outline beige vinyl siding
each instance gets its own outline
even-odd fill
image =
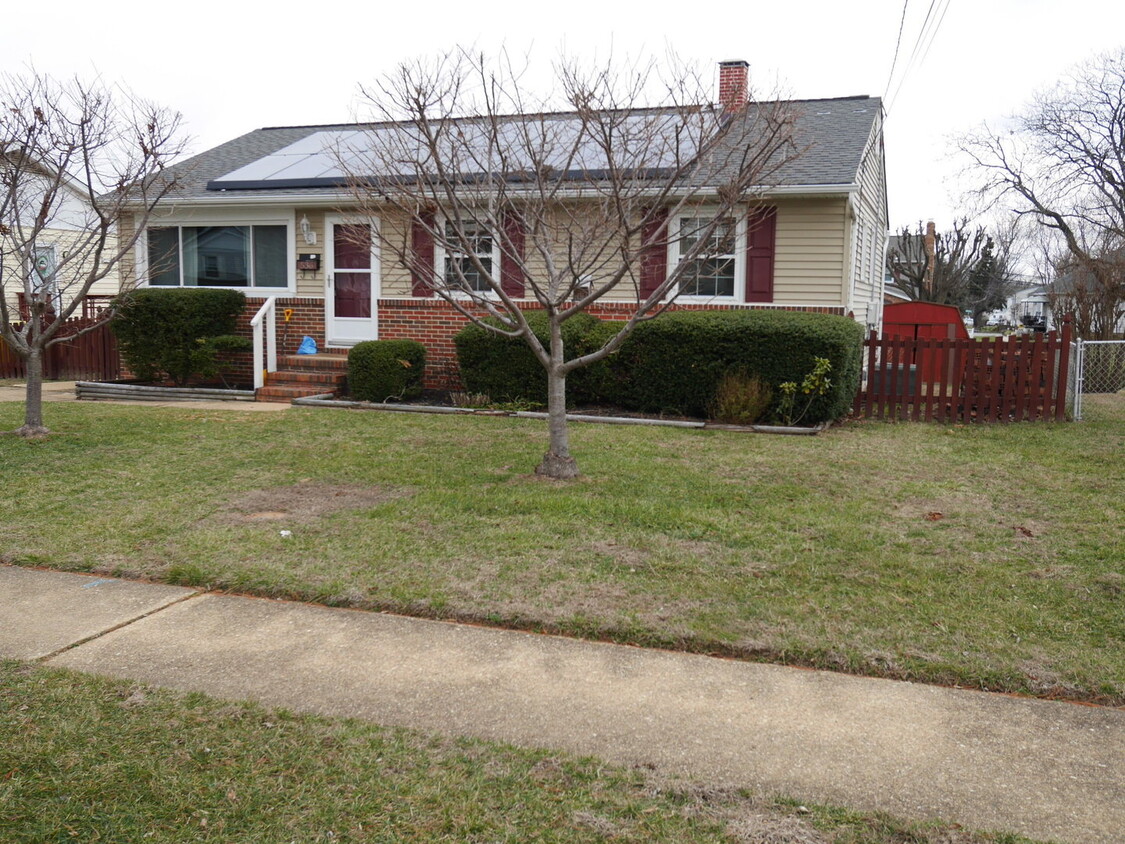
[[[857,238],[848,305],[858,321],[875,326],[881,319],[882,308],[883,268],[888,219],[881,125],[881,120],[876,120],[863,157],[859,173],[860,191],[856,200]]]
[[[847,235],[846,198],[841,197],[770,201],[778,210],[774,288],[774,301],[779,304],[822,305],[841,306],[845,301],[846,239]],[[408,219],[400,212],[388,210],[381,217],[384,229],[384,238],[382,262],[382,297],[408,297],[413,294],[410,273],[398,261],[395,253],[409,236]],[[635,301],[637,295],[634,281],[627,278],[605,297],[606,301]],[[545,274],[545,259],[530,247],[525,258],[530,273],[541,279]],[[559,257],[565,255],[565,245],[560,236],[553,251]]]
[[[778,207],[774,283],[774,302],[779,305],[838,306],[846,304],[849,225],[846,197],[770,199],[767,204]],[[409,251],[411,235],[409,216],[396,208],[383,208],[378,215],[382,234],[379,242],[380,264],[380,297],[385,298],[408,298],[413,295],[411,274],[399,257],[405,251]],[[294,210],[295,253],[321,255],[321,269],[296,271],[296,296],[309,298],[323,298],[329,253],[331,245],[325,217],[341,213],[322,208],[296,206]],[[635,301],[637,293],[635,283],[638,279],[628,277],[604,298],[608,301]],[[545,259],[529,244],[525,259],[530,273],[541,280],[545,275]],[[304,217],[317,237],[316,245],[306,244],[300,224]],[[564,220],[554,227],[560,234],[553,251],[558,259],[566,253],[562,236]]]
[[[777,200],[777,229],[775,247],[774,302],[778,304],[827,305],[839,306],[844,303],[847,235],[847,204],[844,196],[824,199]]]
[[[296,293],[297,297],[316,298],[323,298],[324,294],[326,254],[328,240],[325,229],[325,211],[321,209],[296,207],[295,212],[295,220],[294,235],[296,243],[296,255],[315,254],[321,257],[320,269],[314,271],[296,270]],[[312,232],[316,234],[317,241],[315,245],[307,244],[301,230],[301,218],[307,218]]]
[[[404,254],[409,254],[412,244],[411,221],[409,215],[398,209],[387,208],[380,215],[380,223],[382,235],[380,247],[381,279],[381,297],[390,298],[406,298],[413,296],[413,279],[409,269],[399,257]]]

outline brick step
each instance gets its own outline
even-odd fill
[[[346,373],[338,371],[329,372],[312,370],[280,370],[268,374],[267,381],[268,386],[287,385],[297,386],[304,385],[325,385],[331,387],[337,387],[346,380]]]
[[[324,394],[335,391],[321,386],[270,385],[258,389],[254,400],[265,402],[290,402],[295,398]]]
[[[347,354],[320,353],[315,355],[278,355],[278,367],[282,370],[315,370],[342,371],[347,369]]]

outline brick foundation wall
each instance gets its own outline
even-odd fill
[[[382,299],[378,301],[379,338],[384,339],[407,339],[419,341],[427,348],[425,387],[433,389],[460,389],[453,337],[469,320],[443,300],[435,298],[409,299]],[[288,298],[277,300],[277,338],[279,355],[295,354],[304,335],[312,336],[322,351],[346,353],[346,350],[325,349],[324,300],[311,298]],[[600,319],[625,320],[633,313],[637,304],[628,302],[601,302],[588,307],[587,312]],[[778,306],[755,304],[690,304],[674,304],[669,310],[771,310]],[[235,381],[253,383],[251,356],[248,352],[229,356],[229,369]],[[237,334],[252,338],[250,323],[261,304],[252,300],[239,321]],[[840,306],[792,306],[780,309],[805,312],[844,315],[845,309]],[[530,302],[525,305],[525,310],[541,310],[539,303]],[[287,308],[293,311],[287,324],[282,315]]]

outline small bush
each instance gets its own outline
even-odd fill
[[[379,340],[359,343],[350,350],[348,357],[348,386],[352,398],[364,401],[383,402],[389,399],[407,400],[421,396],[425,361],[425,348],[421,343],[410,340]]]
[[[478,325],[469,324],[454,337],[462,383],[468,392],[488,394],[495,402],[547,404],[547,373],[523,338],[505,337]],[[620,323],[604,322],[588,314],[579,314],[564,323],[562,332],[566,359],[572,359],[600,349],[620,327]],[[567,394],[569,402],[582,404],[608,400],[614,390],[615,378],[607,359],[572,372],[567,379]],[[549,321],[542,311],[530,311],[525,316],[533,331],[545,348],[549,345]]]
[[[709,406],[709,417],[722,423],[741,425],[751,425],[758,421],[766,412],[772,403],[773,393],[770,387],[758,375],[749,373],[743,367],[728,372],[722,376],[716,389],[716,393]]]
[[[218,374],[220,367],[217,356],[220,351],[248,348],[249,340],[233,337],[239,315],[245,310],[246,298],[240,291],[213,289],[169,289],[147,288],[124,294],[119,301],[120,311],[110,326],[118,339],[121,354],[128,368],[141,380],[171,380],[180,387],[193,378],[211,378]]]

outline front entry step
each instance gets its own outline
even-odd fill
[[[344,354],[318,354],[278,356],[278,371],[268,374],[266,385],[256,391],[256,401],[290,402],[295,398],[326,394],[340,395],[346,384],[347,358]]]

